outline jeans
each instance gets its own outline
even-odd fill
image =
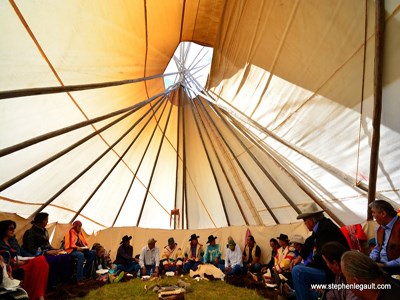
[[[228,275],[241,274],[243,270],[243,267],[237,264],[233,266],[230,272],[226,273],[226,275]],[[218,267],[222,270],[221,271],[225,273],[225,265],[221,265]]]
[[[261,271],[262,265],[260,263],[256,263],[248,269],[250,272],[255,273],[260,273]],[[248,263],[244,263],[244,269],[247,270],[247,267]]]
[[[292,270],[292,277],[297,300],[305,300],[318,299],[319,293],[311,289],[311,284],[322,284],[326,282],[326,275],[324,271],[316,268],[308,267],[302,264],[295,266]]]
[[[117,264],[117,269],[129,273],[137,273],[141,268],[139,264],[134,261],[132,261],[129,265]]]
[[[91,276],[91,272],[93,264],[93,263],[96,253],[94,250],[89,250],[79,251],[75,250],[69,254],[71,255],[71,256],[77,259],[77,272],[76,277],[77,281],[81,281],[82,280],[84,276],[88,278]],[[84,261],[86,258],[86,262],[84,268],[83,265]]]
[[[156,266],[154,265],[145,265],[146,269],[146,274],[141,274],[142,276],[145,275],[152,275],[150,274],[154,273]]]
[[[189,273],[191,269],[195,271],[196,271],[199,264],[199,262],[193,261],[188,261],[184,264],[183,268],[185,273]]]

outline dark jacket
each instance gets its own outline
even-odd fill
[[[306,239],[305,243],[301,250],[300,255],[304,260],[313,252],[315,246],[315,250],[313,260],[308,266],[323,270],[325,271],[330,279],[335,279],[322,257],[321,252],[322,246],[328,242],[335,241],[341,243],[345,248],[349,250],[349,246],[346,239],[338,226],[333,223],[330,219],[324,217],[324,218],[319,221],[317,231],[312,233],[310,237]]]
[[[49,236],[48,232],[46,228],[41,228],[34,225],[24,233],[23,240],[23,248],[32,255],[35,255],[36,252],[39,247],[43,250],[49,250],[53,249],[50,244],[49,241]]]
[[[118,249],[116,259],[114,262],[114,264],[122,264],[125,266],[129,266],[130,263],[134,260],[133,255],[133,247],[130,245],[122,244]]]
[[[0,250],[2,250],[7,251],[10,255],[12,257],[8,257],[8,255],[3,255],[4,259],[5,257],[5,262],[9,264],[10,263],[9,260],[15,258],[17,255],[25,257],[30,256],[32,256],[19,246],[17,239],[14,237],[13,237],[9,239],[9,242],[10,246],[7,244],[2,240],[0,240]]]

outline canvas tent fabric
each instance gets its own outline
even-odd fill
[[[131,244],[134,249],[134,255],[139,254],[141,249],[145,246],[149,238],[153,237],[157,240],[156,247],[162,249],[167,245],[169,237],[174,237],[175,242],[184,250],[188,244],[190,236],[194,233],[199,236],[198,241],[206,248],[208,235],[217,236],[216,243],[219,244],[222,252],[221,257],[225,259],[225,254],[228,237],[232,237],[239,247],[243,250],[246,242],[246,238],[250,233],[254,236],[256,243],[261,247],[261,264],[267,264],[271,258],[271,250],[269,242],[271,238],[276,238],[282,233],[288,234],[290,239],[295,233],[306,238],[310,233],[302,223],[293,223],[268,226],[233,226],[218,228],[213,228],[190,230],[180,230],[158,229],[135,227],[112,227],[98,231],[92,234],[87,233],[83,227],[83,233],[90,247],[95,243],[99,243],[105,247],[105,249],[110,250],[112,259],[115,259],[121,238],[125,235],[132,236]],[[50,223],[47,227],[51,240],[51,245],[56,248],[59,248],[65,235],[72,226],[71,224]],[[0,213],[0,219],[10,219],[15,221],[17,225],[16,236],[22,245],[23,233],[32,226],[29,221],[15,214],[7,213]],[[377,223],[373,221],[365,222],[362,227],[368,239],[375,236],[375,230]],[[367,248],[367,243],[362,243],[362,248]]]
[[[366,221],[372,129],[375,41],[375,2],[367,0],[249,1],[198,0],[88,1],[11,1],[0,1],[0,166],[0,210],[29,218],[37,211],[48,211],[51,221],[67,223],[79,218],[88,230],[125,226],[196,229],[236,226],[268,226],[293,223],[303,204],[315,202],[339,224],[354,224]],[[398,206],[400,179],[399,67],[400,63],[399,0],[385,1],[385,37],[383,77],[383,102],[377,186],[377,198],[384,199]],[[187,78],[169,90],[165,90],[162,75],[177,46],[182,40],[213,47],[214,55],[208,82],[197,98],[193,96]],[[180,224],[170,225],[170,211],[176,208],[180,210]]]

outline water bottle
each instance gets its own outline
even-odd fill
[[[42,251],[40,247],[39,246],[36,252],[35,256],[40,256],[42,253]]]
[[[140,278],[141,271],[140,268],[137,272],[137,278]]]

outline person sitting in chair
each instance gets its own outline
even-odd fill
[[[383,200],[376,200],[369,204],[369,208],[371,209],[372,215],[376,221],[380,225],[376,230],[376,245],[371,252],[369,256],[373,260],[389,274],[400,274],[400,218],[391,204]]]
[[[84,277],[89,278],[92,276],[93,263],[97,252],[93,250],[89,250],[88,245],[82,231],[82,225],[81,221],[77,220],[73,222],[72,227],[65,236],[64,241],[64,247],[66,252],[69,253],[71,257],[77,259],[77,268],[76,279],[78,285],[83,285],[82,281]],[[84,267],[84,262],[85,258],[87,260]]]

